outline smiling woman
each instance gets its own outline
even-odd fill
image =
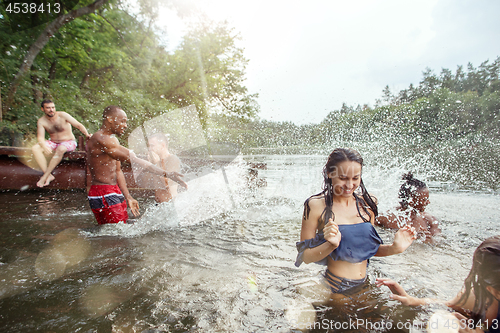
[[[318,262],[327,265],[324,284],[334,293],[351,294],[359,291],[366,281],[368,261],[372,256],[386,256],[403,252],[412,242],[415,236],[414,229],[410,227],[402,228],[396,233],[393,244],[385,246],[373,226],[378,212],[375,198],[367,192],[361,177],[363,162],[361,155],[356,151],[351,149],[337,148],[331,153],[323,170],[324,183],[323,191],[305,200],[300,242],[297,243],[298,254],[296,267],[303,263]]]
[[[361,166],[358,162],[352,161],[344,161],[333,167],[334,170],[328,173],[328,178],[331,178],[333,192],[338,196],[343,196],[347,197],[352,195],[355,189],[360,185],[361,175]]]

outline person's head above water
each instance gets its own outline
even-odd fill
[[[363,159],[358,151],[348,148],[335,148],[329,156],[327,161],[323,169],[323,175],[324,179],[323,190],[325,194],[325,202],[327,207],[325,221],[328,221],[329,216],[328,212],[331,208],[333,202],[333,198],[338,197],[349,197],[354,196],[358,202],[359,198],[355,192],[359,187],[364,204],[359,205],[366,211],[366,204],[377,217],[378,212],[376,204],[368,193],[363,183],[361,175],[363,164]]]
[[[462,304],[467,301],[467,297],[471,291],[474,293],[475,301],[472,316],[475,320],[480,320],[484,323],[484,317],[486,309],[490,306],[495,299],[500,301],[500,235],[496,235],[488,238],[477,247],[474,253],[472,266],[468,276],[464,282],[464,292],[457,304]]]
[[[414,178],[412,172],[407,172],[409,173],[403,175],[402,179],[406,181],[400,186],[398,197],[401,199],[400,204],[402,209],[406,209],[410,207],[422,212],[429,203],[429,191],[427,186],[424,182]]]
[[[150,150],[158,154],[168,151],[168,148],[169,144],[168,139],[166,135],[162,133],[156,133],[148,137],[148,141]]]
[[[127,127],[127,118],[126,114],[120,107],[112,105],[105,108],[103,114],[103,125],[107,130],[111,132],[111,134],[115,134],[119,136],[122,135]]]
[[[363,164],[363,160],[361,156],[357,151],[347,148],[336,148],[329,156],[326,164],[323,169],[323,174],[326,188],[331,192],[332,196],[351,196],[354,191],[362,184],[361,179],[361,173]]]

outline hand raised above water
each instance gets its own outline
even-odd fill
[[[172,172],[166,172],[166,177],[170,179],[171,179],[179,184],[183,187],[187,189],[188,187],[187,183],[186,183],[179,177],[183,177],[184,175],[174,171]]]
[[[397,249],[396,252],[400,253],[406,250],[412,243],[417,237],[417,233],[414,227],[408,226],[407,224],[407,226],[400,228],[396,233],[394,237],[393,246]]]
[[[393,294],[391,296],[392,299],[399,301],[404,305],[411,306],[417,306],[422,304],[420,299],[413,297],[409,296],[406,292],[398,283],[391,279],[387,278],[376,278],[376,286],[378,287],[382,286],[386,286],[390,289]]]

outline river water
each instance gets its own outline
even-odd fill
[[[430,315],[443,307],[438,306],[410,309],[389,300],[389,290],[370,287],[351,299],[333,300],[323,293],[320,280],[324,267],[314,264],[294,267],[296,254],[295,243],[299,238],[303,202],[309,196],[320,191],[322,166],[327,156],[307,156],[260,155],[240,156],[223,170],[217,170],[189,181],[189,190],[180,193],[174,204],[156,206],[151,198],[132,193],[140,201],[142,216],[129,225],[109,225],[97,229],[84,192],[55,191],[51,192],[16,192],[0,193],[2,222],[0,226],[0,332],[297,332],[309,330],[315,332],[423,332]],[[431,245],[418,240],[402,255],[372,259],[368,270],[371,283],[377,277],[390,277],[400,282],[411,295],[448,299],[458,292],[470,267],[473,250],[484,238],[497,234],[500,220],[500,198],[494,190],[474,191],[470,183],[466,191],[449,183],[430,178],[428,174],[415,174],[429,183],[431,204],[426,209],[440,220],[442,233]],[[396,206],[399,178],[406,170],[401,166],[386,168],[368,163],[362,173],[366,188],[379,198],[381,213]],[[262,163],[267,167],[258,169],[258,179],[248,177],[249,163]],[[377,229],[385,242],[391,242],[394,231]]]

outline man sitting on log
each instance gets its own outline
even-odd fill
[[[65,152],[75,151],[77,145],[74,134],[72,132],[72,126],[78,129],[89,139],[91,136],[83,125],[66,112],[60,112],[56,111],[54,103],[50,100],[44,100],[41,104],[41,109],[45,115],[38,119],[37,126],[37,139],[38,143],[31,148],[35,159],[44,174],[41,177],[37,184],[38,187],[43,187],[48,185],[55,178],[51,173],[61,161]],[[45,140],[45,131],[49,132],[50,140]],[[53,155],[48,165],[45,156]]]

